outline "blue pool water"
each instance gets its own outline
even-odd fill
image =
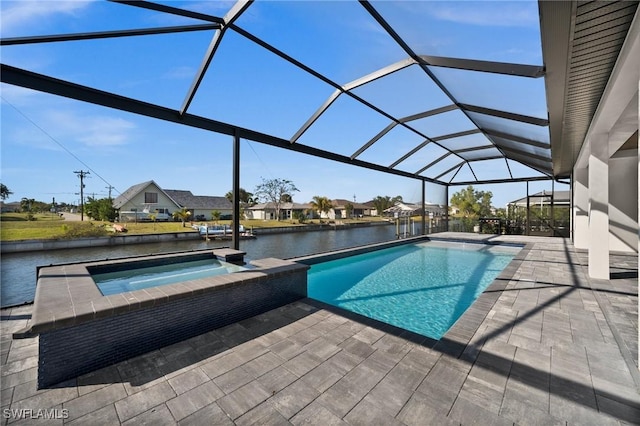
[[[308,275],[308,297],[435,339],[440,339],[474,301],[511,261],[521,247],[507,246],[491,246],[482,244],[437,242],[432,241],[416,244],[410,244],[312,265]]]
[[[103,295],[108,295],[175,283],[245,270],[246,268],[213,259],[203,259],[156,266],[122,270],[91,275]]]

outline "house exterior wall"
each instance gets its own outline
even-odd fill
[[[268,220],[276,220],[276,211],[270,202],[269,204],[257,205],[251,208],[245,210],[245,216],[247,219]],[[300,213],[305,214],[308,219],[314,216],[309,210],[308,206],[293,203],[293,208],[291,203],[286,203],[280,206],[280,220],[287,220],[295,218],[296,215]]]
[[[638,180],[633,177],[638,176],[638,164],[637,151],[630,151],[625,157],[614,157],[609,160],[609,232],[610,236],[609,243],[610,251],[638,252],[638,205],[636,201],[636,196],[638,192]]]
[[[252,210],[248,209],[245,211],[245,215],[247,219],[261,220],[265,220],[265,214],[266,214],[264,210]]]
[[[276,211],[273,209],[258,209],[256,210],[249,210],[250,214],[246,216],[248,219],[271,220],[276,220]],[[291,209],[280,209],[280,219],[287,219],[291,213]]]
[[[253,209],[246,211],[246,216],[248,219],[265,220],[276,220],[275,210],[271,209]],[[282,209],[280,212],[281,217],[286,213]]]
[[[191,217],[192,218],[194,218],[201,215],[205,217],[207,221],[208,220],[212,220],[212,212],[216,210],[220,212],[221,216],[227,216],[232,215],[233,212],[232,209],[219,209],[212,208],[208,209],[187,209],[192,212]]]
[[[348,218],[346,208],[342,206],[333,208],[329,211],[328,216],[329,219],[343,219]],[[371,216],[371,210],[367,208],[368,209],[360,208],[354,208],[350,214],[354,217]]]
[[[2,202],[1,205],[0,209],[2,213],[17,212],[21,211],[21,207],[20,202],[14,202],[6,203]]]
[[[168,209],[169,213],[170,214],[177,210],[175,203],[170,198],[166,196],[158,186],[153,183],[151,183],[131,199],[124,203],[120,209],[120,212],[136,210],[140,213],[145,207],[149,207],[150,212],[154,213],[156,209]],[[157,203],[147,203],[145,199],[145,193],[153,193],[157,194]]]

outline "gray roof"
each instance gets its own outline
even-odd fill
[[[529,195],[530,200],[530,204],[533,204],[542,202],[545,204],[550,204],[552,191],[543,191],[533,194]],[[553,194],[554,204],[559,204],[568,205],[570,202],[570,191],[554,191]],[[527,197],[525,197],[509,202],[508,204],[526,205]]]
[[[163,190],[154,180],[149,180],[132,186],[118,196],[113,203],[114,208],[119,209],[138,194],[150,185],[154,185],[174,202],[178,208],[194,209],[201,210],[209,209],[214,210],[232,210],[232,204],[228,199],[222,196],[199,196],[193,195],[189,190]]]
[[[193,194],[189,191],[185,190],[164,190],[165,193],[177,203],[181,208],[190,203],[188,201],[193,198]]]
[[[117,197],[113,200],[113,206],[115,209],[119,209],[132,199],[151,184],[157,186],[160,191],[165,192],[165,195],[169,195],[154,181],[151,180],[144,182],[131,186]]]
[[[346,207],[347,203],[352,205],[354,209],[368,209],[373,208],[370,206],[365,204],[353,202],[346,199],[336,199],[332,200],[332,205],[336,208],[342,208]]]
[[[153,181],[147,181],[130,187],[119,195],[119,196],[115,198],[113,202],[113,206],[115,209],[119,209],[131,199],[138,193],[146,186],[150,184]]]
[[[164,192],[179,204],[182,208],[203,210],[207,209],[228,210],[232,210],[232,204],[226,197],[220,196],[205,196],[193,195],[190,191],[182,190],[165,190]]]

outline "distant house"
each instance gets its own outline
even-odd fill
[[[336,199],[331,201],[333,206],[328,214],[328,218],[333,220],[338,219],[343,219],[348,218],[347,210],[347,206],[350,205],[352,206],[351,217],[356,217],[371,216],[372,212],[372,208],[370,205],[352,202],[348,200],[344,199]]]
[[[149,220],[152,214],[157,216],[157,219],[164,220],[168,220],[173,212],[182,208],[170,197],[152,180],[138,184],[132,186],[115,198],[113,202],[113,207],[119,212],[119,220],[124,221]]]
[[[441,217],[445,216],[446,211],[446,207],[443,205],[427,203],[425,205],[425,212],[426,216],[433,218],[437,217]]]
[[[553,192],[544,190],[544,191],[529,195],[529,205],[542,205],[546,206],[551,205],[551,198],[553,194],[553,205],[558,206],[566,207],[570,206],[571,196],[570,191],[555,191]],[[527,197],[525,197],[509,202],[508,205],[514,205],[522,207],[527,207]]]
[[[0,211],[3,213],[16,212],[20,212],[21,210],[21,203],[19,202],[11,202],[7,203],[3,201],[0,201]]]
[[[207,196],[193,195],[190,191],[182,190],[165,190],[165,192],[182,207],[191,212],[191,219],[204,216],[205,220],[212,219],[212,211],[219,211],[221,215],[221,219],[230,219],[233,211],[233,205],[225,196]]]
[[[180,190],[164,190],[152,180],[132,186],[116,198],[113,202],[113,207],[119,211],[119,221],[148,220],[152,214],[156,216],[156,220],[170,220],[174,212],[186,209],[191,213],[191,218],[195,219],[200,216],[205,220],[210,220],[212,211],[216,210],[220,211],[222,217],[229,217],[232,213],[232,205],[225,197],[213,196],[195,196],[190,191]]]
[[[271,202],[267,203],[260,203],[245,209],[245,215],[247,219],[270,220],[276,220],[276,211],[275,204]],[[297,213],[301,213],[307,216],[310,214],[311,206],[310,204],[303,204],[290,202],[280,204],[280,219],[285,220],[293,218]]]

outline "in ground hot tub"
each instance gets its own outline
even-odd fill
[[[157,268],[170,263],[173,275],[180,274],[180,264],[211,260],[211,265],[228,264],[214,260],[237,256],[228,249],[199,251],[117,260],[48,266],[39,268],[31,331],[39,336],[38,387],[43,388],[136,356],[254,316],[306,297],[308,266],[291,261],[269,258],[251,262],[252,268],[238,268],[229,273],[206,276],[185,276],[177,282],[103,295],[91,275],[107,271],[129,271],[142,268]]]
[[[115,263],[87,266],[87,270],[103,295],[108,295],[127,292],[200,279],[247,270],[245,267],[223,261],[211,256],[209,252],[199,256],[190,256],[186,259],[179,257],[172,257],[167,259],[129,262],[114,264]]]

